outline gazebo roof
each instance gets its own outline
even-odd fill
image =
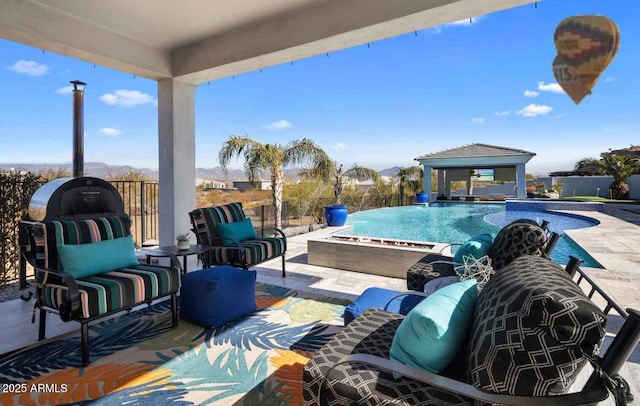
[[[527,162],[537,154],[524,150],[479,143],[475,143],[424,155],[414,159],[420,162],[424,165],[434,167],[474,167],[511,166]]]
[[[501,156],[528,155],[535,156],[535,153],[523,150],[492,145],[479,143],[474,143],[429,154],[423,155],[414,159],[419,160],[430,158],[456,158],[479,157]]]

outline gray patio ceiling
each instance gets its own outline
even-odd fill
[[[183,82],[194,84],[362,44],[421,29],[534,2],[529,0],[209,0],[3,0],[0,4],[0,37],[152,79],[175,78]]]

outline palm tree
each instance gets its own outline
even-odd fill
[[[355,164],[345,170],[342,164],[338,164],[337,162],[332,160],[327,158],[327,159],[315,161],[313,165],[300,171],[300,176],[318,178],[326,181],[333,180],[334,196],[334,205],[341,205],[341,198],[346,177],[361,181],[370,179],[376,181],[379,179],[379,174],[375,170]]]
[[[419,191],[423,186],[423,181],[424,173],[423,169],[421,165],[417,165],[409,167],[403,167],[399,168],[397,175],[398,179],[399,189],[399,204],[404,205],[405,189],[406,188],[415,193]]]
[[[219,153],[219,159],[221,166],[225,171],[231,159],[242,155],[244,159],[244,170],[249,182],[253,183],[257,182],[260,174],[269,171],[271,175],[271,185],[274,208],[275,227],[281,228],[282,223],[281,219],[282,199],[284,175],[284,166],[293,165],[310,161],[312,165],[328,160],[326,153],[317,144],[306,138],[292,141],[285,145],[277,144],[262,144],[246,136],[232,135],[223,145]]]
[[[602,153],[601,156],[600,165],[606,173],[614,178],[614,181],[611,185],[611,193],[613,199],[628,199],[629,187],[624,181],[632,175],[638,172],[640,168],[640,158],[628,156],[626,157],[610,153]]]

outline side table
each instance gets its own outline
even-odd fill
[[[147,263],[151,263],[150,262],[151,257],[175,257],[182,256],[183,260],[182,273],[185,274],[187,273],[187,258],[188,256],[202,253],[208,250],[209,246],[197,244],[195,245],[191,244],[188,249],[178,249],[175,245],[171,246],[163,246],[152,249],[144,249],[141,251],[146,255]]]

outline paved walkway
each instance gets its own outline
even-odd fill
[[[577,243],[606,269],[586,269],[591,277],[624,308],[631,307],[640,310],[640,205],[629,205],[607,204],[604,212],[569,212],[594,218],[601,223],[596,226],[582,229],[565,231],[567,235]]]

